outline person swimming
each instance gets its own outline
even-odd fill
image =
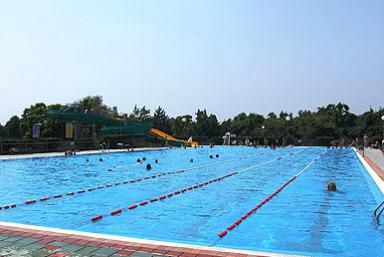
[[[337,191],[336,183],[334,182],[329,182],[327,186],[327,190],[330,191]]]
[[[219,158],[219,154],[216,154],[216,158]]]
[[[99,161],[101,162],[105,161],[101,158],[99,158]]]
[[[192,157],[189,161],[192,163],[194,161]]]
[[[152,169],[151,164],[148,163],[146,166],[146,170],[148,171]]]
[[[157,164],[158,163],[158,159],[155,159],[155,163]]]

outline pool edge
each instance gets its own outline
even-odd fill
[[[47,227],[8,222],[0,222],[0,234],[2,230],[10,233],[13,229],[13,234],[22,236],[23,234],[28,235],[39,235],[45,238],[55,238],[55,241],[68,241],[68,238],[77,241],[91,242],[99,243],[103,246],[111,245],[116,244],[125,245],[127,246],[132,245],[140,248],[138,252],[144,251],[145,249],[150,250],[151,253],[161,252],[166,250],[171,251],[174,249],[183,253],[197,254],[213,256],[234,256],[238,257],[255,256],[286,257],[291,256],[300,257],[305,255],[298,255],[279,253],[237,249],[235,248],[213,247],[179,243],[164,241],[143,239],[130,237],[104,234],[78,231]]]
[[[136,152],[147,151],[166,150],[171,148],[169,147],[145,147],[141,148],[133,148],[132,150],[122,149],[97,150],[90,150],[80,151],[76,152],[76,155],[93,155],[100,154],[121,153],[125,153]],[[35,153],[29,154],[7,155],[0,155],[0,161],[2,160],[6,161],[7,160],[14,160],[23,159],[38,158],[59,157],[65,157],[64,152],[48,152],[46,153]]]
[[[363,157],[360,152],[356,148],[352,148],[358,158],[364,167],[365,169],[371,177],[383,195],[384,193],[384,180],[382,180],[377,169],[377,167],[371,164],[367,161],[367,159],[371,162],[372,162],[367,156]]]

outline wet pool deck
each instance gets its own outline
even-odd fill
[[[83,232],[73,232],[64,230],[14,224],[0,223],[0,257],[25,257],[29,256],[34,257],[62,257],[66,256],[77,257],[120,257],[124,256],[139,257],[161,257],[165,256],[182,257],[244,257],[267,256],[293,256],[291,255],[279,254],[220,248],[215,247],[211,248],[200,246],[191,246],[173,243],[135,239],[131,239],[117,236],[104,236],[100,234],[87,233]]]

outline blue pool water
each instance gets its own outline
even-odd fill
[[[0,221],[4,221],[142,238],[204,245],[208,245],[217,238],[217,234],[234,222],[264,199],[327,149],[318,147],[304,148],[288,148],[273,150],[261,148],[233,147],[216,147],[212,149],[207,147],[196,149],[176,149],[142,152],[134,152],[28,159],[0,161],[0,206],[16,203],[18,208],[0,210]],[[373,221],[372,212],[383,197],[351,149],[328,149],[325,154],[276,196],[224,237],[215,241],[215,246],[320,256],[384,256],[384,229]],[[107,216],[95,223],[88,221],[94,216],[107,214],[112,211],[225,175],[235,171],[243,171],[234,176],[176,196],[112,216]],[[110,187],[70,197],[64,197],[30,205],[22,205],[23,201],[114,183],[185,168],[193,168],[182,173],[175,173],[124,185]],[[335,180],[338,192],[326,192],[326,183]],[[136,164],[136,159],[146,157],[147,161],[140,165]],[[144,165],[149,162],[154,169],[146,171]],[[250,167],[273,160],[274,161],[246,170]],[[209,155],[217,154],[221,157],[210,159]],[[153,163],[155,159],[159,160],[158,164]],[[188,162],[193,157],[194,163]]]

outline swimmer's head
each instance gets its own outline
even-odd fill
[[[329,182],[327,186],[327,190],[330,191],[336,191],[337,190],[336,183],[334,182]]]

